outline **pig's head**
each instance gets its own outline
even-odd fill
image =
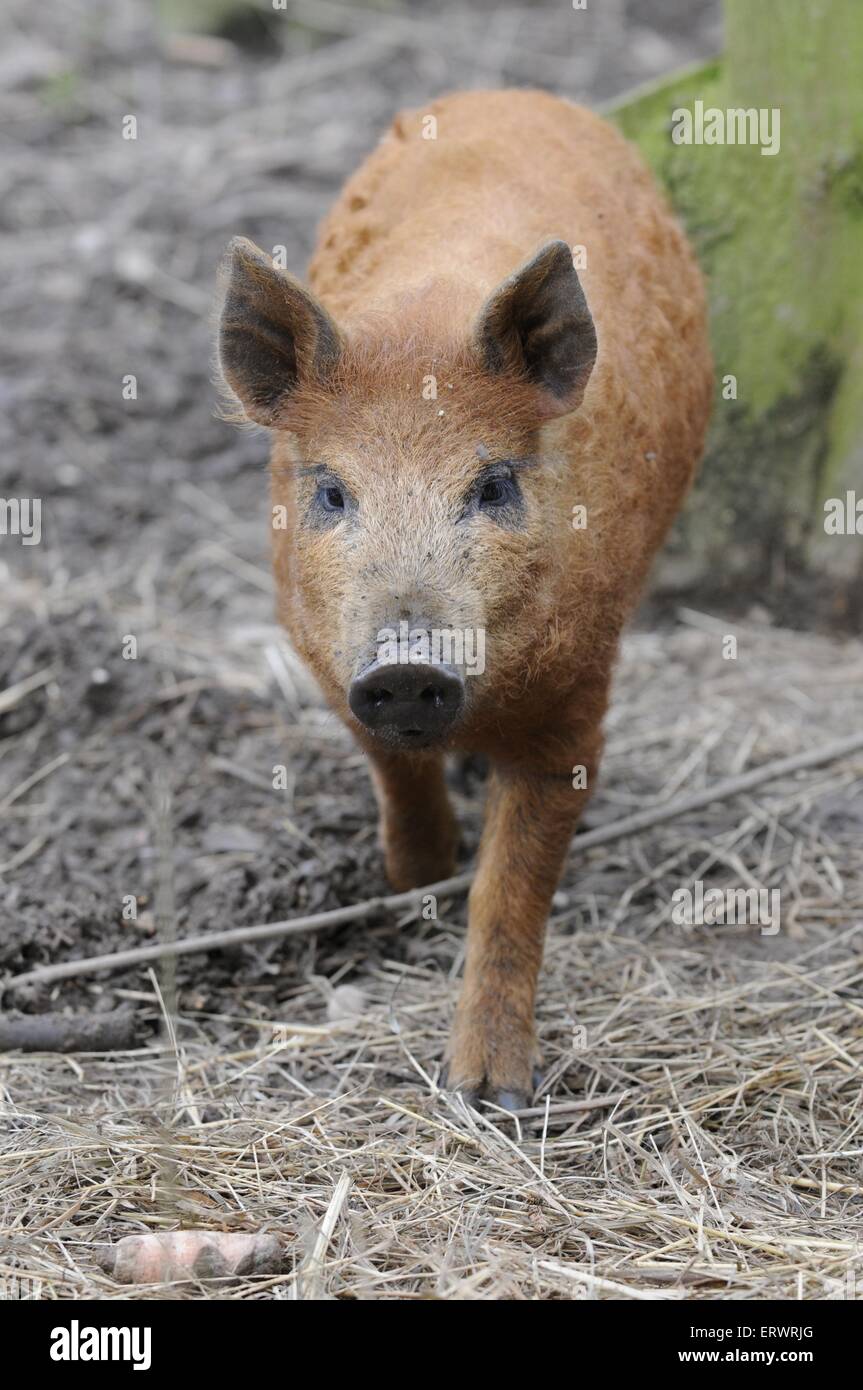
[[[555,558],[548,539],[565,517],[560,460],[540,439],[541,426],[579,406],[596,357],[595,328],[567,245],[552,241],[498,287],[466,322],[462,305],[436,285],[341,327],[306,289],[249,242],[238,238],[231,247],[220,333],[220,370],[247,418],[274,431],[273,503],[290,524],[274,533],[280,604],[294,639],[334,703],[380,741],[397,748],[459,746],[460,736],[529,680],[543,632],[556,624]]]

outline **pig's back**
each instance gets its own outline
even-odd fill
[[[606,122],[585,109],[538,91],[460,92],[398,116],[384,139],[349,181],[322,226],[310,271],[311,286],[345,327],[372,309],[399,318],[399,308],[420,290],[442,300],[449,328],[467,333],[489,292],[549,239],[585,247],[586,264],[578,270],[597,328],[598,358],[580,411],[544,429],[546,442],[570,455],[572,488],[594,505],[591,539],[607,558],[617,551],[625,590],[638,585],[686,490],[703,445],[712,385],[703,283],[695,258],[665,199],[637,152]],[[436,139],[423,138],[424,123],[432,115],[437,122]]]
[[[545,241],[558,238],[587,249],[587,265],[580,274],[597,320],[615,306],[624,314],[651,291],[669,308],[681,295],[681,270],[698,275],[665,202],[637,153],[610,125],[587,110],[540,92],[515,90],[458,93],[396,117],[389,132],[347,184],[322,226],[310,271],[311,285],[335,315],[345,320],[438,278],[464,282],[454,313],[469,323],[487,294]],[[429,116],[436,120],[436,139],[423,138]]]

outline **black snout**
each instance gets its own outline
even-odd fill
[[[452,666],[404,663],[375,663],[354,680],[349,691],[349,707],[361,723],[387,741],[406,747],[422,747],[441,739],[460,713],[464,700],[464,680]]]

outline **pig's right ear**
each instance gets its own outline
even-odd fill
[[[580,404],[597,355],[597,340],[593,319],[573,263],[571,248],[562,241],[552,241],[543,246],[531,260],[503,282],[483,305],[475,331],[475,342],[487,370],[497,373],[509,371],[527,381],[534,387],[537,417],[544,420],[570,412]]]
[[[219,361],[222,375],[250,420],[268,427],[287,424],[286,414],[291,396],[302,380],[326,378],[336,364],[341,348],[338,331],[325,309],[295,278],[274,266],[271,258],[246,238],[238,237],[231,241],[225,267],[226,284],[219,328]]]

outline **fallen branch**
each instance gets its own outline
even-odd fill
[[[13,1018],[0,1018],[0,1051],[49,1052],[102,1052],[120,1050],[133,1047],[136,1041],[136,1023],[134,1011],[126,1007],[103,1014],[73,1014],[51,1013]]]
[[[469,871],[426,886],[299,918],[227,930],[38,968],[8,979],[4,988],[56,981],[181,955],[208,952],[245,943],[333,928],[346,923],[363,920],[379,912],[396,912],[418,905],[428,894],[440,898],[461,894],[469,888],[474,872]],[[776,778],[829,763],[863,748],[863,730],[843,739],[772,762],[661,805],[628,816],[575,837],[572,847],[579,852],[606,844],[746,792]]]

